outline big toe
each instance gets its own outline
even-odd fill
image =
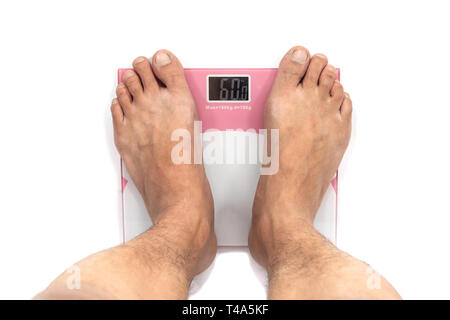
[[[275,84],[276,86],[285,87],[294,87],[298,85],[305,74],[308,67],[309,62],[310,58],[310,54],[306,48],[300,46],[296,46],[289,50],[287,54],[283,58],[280,63]]]
[[[169,90],[182,86],[183,87],[187,86],[186,80],[184,74],[184,70],[181,64],[174,54],[167,50],[158,50],[153,57],[152,67],[155,74],[164,84]]]

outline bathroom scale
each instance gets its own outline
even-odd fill
[[[196,124],[201,134],[203,162],[214,200],[215,220],[215,230],[219,246],[247,246],[249,228],[251,223],[252,205],[260,174],[276,174],[277,166],[271,163],[266,164],[264,145],[264,135],[271,135],[271,132],[264,132],[264,104],[270,92],[277,73],[277,68],[239,69],[200,69],[190,68],[185,70],[185,75],[197,107],[200,122]],[[132,181],[123,163],[121,162],[122,221],[123,242],[128,241],[148,229],[152,224],[141,196]],[[331,242],[336,243],[338,178],[337,173],[325,194],[314,222],[316,228]],[[127,69],[118,69],[118,80],[120,83],[122,75]]]

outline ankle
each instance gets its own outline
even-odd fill
[[[214,234],[214,225],[213,214],[206,213],[210,210],[202,205],[194,205],[196,206],[182,207],[174,207],[162,213],[160,218],[155,224],[153,228],[157,228],[159,232],[167,238],[167,240],[176,243],[181,248],[185,247],[190,250],[200,250],[208,243],[211,234]]]
[[[159,193],[147,191],[155,188],[146,187],[143,194],[142,194],[145,204],[154,224],[158,224],[160,220],[164,220],[168,216],[174,216],[173,221],[181,221],[185,219],[184,223],[189,223],[194,219],[212,219],[214,212],[214,204],[210,188],[206,177],[200,177],[182,178],[182,180],[190,181],[189,185],[168,186]]]
[[[202,271],[207,268],[214,258],[217,249],[217,245],[214,230],[214,222],[211,214],[201,213],[208,208],[195,207],[173,208],[163,213],[161,217],[155,225],[146,232],[152,236],[159,238],[161,247],[166,247],[168,252],[167,258],[179,267],[183,268],[188,276],[191,278]]]
[[[303,219],[298,216],[290,218],[283,214],[283,217],[273,217],[269,215],[262,215],[253,221],[249,239],[249,243],[250,249],[255,259],[266,268],[269,273],[289,272],[292,269],[306,268],[310,264],[314,264],[319,260],[334,255],[338,250],[325,238],[315,229],[312,221],[308,219]]]
[[[280,243],[279,247],[269,257],[269,263],[267,269],[270,278],[282,278],[289,279],[290,277],[297,278],[302,275],[314,273],[320,274],[326,272],[326,269],[336,261],[340,260],[346,255],[334,246],[315,229],[313,227],[306,228],[299,232],[292,238]]]

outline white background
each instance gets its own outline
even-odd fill
[[[117,68],[129,66],[137,55],[152,55],[158,48],[168,48],[179,56],[185,67],[275,67],[282,56],[291,46],[299,44],[328,55],[330,62],[342,69],[342,81],[354,102],[354,130],[350,148],[341,168],[338,241],[339,247],[368,262],[390,280],[404,298],[449,298],[450,271],[450,177],[449,162],[450,115],[449,90],[450,80],[449,11],[446,1],[378,1],[369,3],[361,1],[178,1],[9,1],[0,3],[0,162],[1,168],[0,203],[0,298],[30,298],[68,266],[89,254],[114,245],[120,242],[119,203],[119,158],[113,146],[109,105],[113,96]],[[231,251],[219,254],[203,293],[209,298],[264,298],[263,288],[257,280],[246,251]]]

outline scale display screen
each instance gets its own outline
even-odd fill
[[[207,92],[209,102],[250,102],[250,77],[248,76],[237,75],[235,76],[209,75],[207,80],[208,82],[208,94]]]

